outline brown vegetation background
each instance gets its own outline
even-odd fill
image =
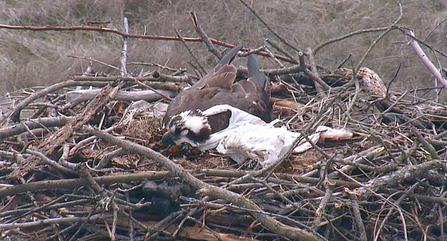
[[[129,19],[130,33],[175,36],[174,26],[181,30],[183,37],[198,37],[191,24],[189,12],[196,11],[202,27],[210,37],[236,44],[241,43],[250,48],[256,48],[266,44],[265,39],[278,41],[254,15],[237,0],[198,1],[164,0],[129,1],[111,0],[84,1],[76,0],[12,0],[0,2],[0,20],[1,24],[38,26],[55,25],[63,26],[86,25],[89,20],[102,21],[111,20],[106,27],[123,30],[122,20],[124,16]],[[67,79],[69,75],[82,73],[89,61],[76,59],[68,56],[78,56],[91,57],[118,66],[122,47],[122,37],[113,34],[92,32],[71,31],[59,32],[50,31],[38,32],[0,29],[0,93],[37,85],[45,85]],[[333,0],[295,1],[264,0],[247,2],[273,29],[300,49],[313,48],[321,43],[356,30],[389,26],[399,15],[398,1],[378,0],[351,0],[337,1]],[[363,64],[374,70],[387,82],[393,78],[400,64],[401,69],[391,88],[395,90],[405,90],[420,87],[433,87],[437,84],[434,79],[418,59],[407,43],[409,39],[399,31],[394,30],[379,42]],[[398,24],[414,29],[416,36],[442,51],[447,53],[447,24],[444,20],[447,16],[447,3],[443,0],[410,0],[401,2],[403,9],[403,18]],[[136,61],[157,63],[177,68],[182,67],[193,73],[192,68],[188,63],[192,59],[180,42],[172,41],[129,39],[128,62]],[[317,64],[333,70],[351,53],[351,58],[343,67],[353,68],[369,46],[381,32],[358,35],[325,47],[315,55]],[[209,68],[215,64],[215,57],[207,51],[203,43],[190,43],[191,47],[202,63]],[[447,66],[447,60],[424,47],[427,54],[438,67]],[[279,67],[273,60],[265,58],[261,60],[261,67]],[[95,64],[95,70],[111,74],[119,74],[108,67]],[[129,66],[129,71],[138,73],[141,67]],[[284,48],[295,56],[297,52]]]

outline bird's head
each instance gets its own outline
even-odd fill
[[[172,116],[166,127],[167,131],[163,136],[161,142],[167,144],[174,144],[188,143],[192,146],[196,147],[210,138],[211,132],[211,127],[208,122],[208,118],[199,110],[188,110],[176,115]]]

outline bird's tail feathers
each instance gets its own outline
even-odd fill
[[[259,88],[261,88],[265,90],[268,88],[269,84],[269,79],[266,75],[259,71],[258,64],[254,56],[249,54],[248,59],[247,67],[248,69],[248,78]]]

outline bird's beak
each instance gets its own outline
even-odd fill
[[[162,136],[161,142],[168,145],[173,145],[174,143],[174,137],[173,133],[172,133],[168,131]]]

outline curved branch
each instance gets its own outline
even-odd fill
[[[315,56],[317,52],[324,47],[332,43],[334,43],[348,38],[353,36],[366,33],[377,32],[381,32],[385,31],[390,27],[386,26],[388,27],[381,27],[377,28],[365,29],[357,30],[352,32],[333,39],[331,39],[316,46],[313,51],[313,53]]]

